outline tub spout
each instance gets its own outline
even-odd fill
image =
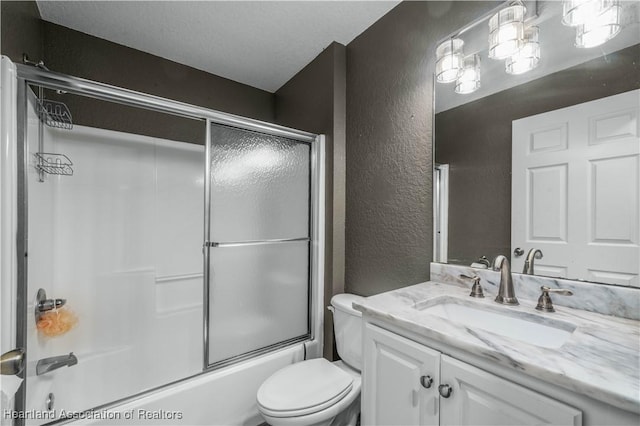
[[[36,369],[36,374],[39,375],[52,371],[65,366],[69,367],[77,364],[78,362],[77,358],[72,351],[69,355],[65,355],[46,358],[42,359],[37,362]]]

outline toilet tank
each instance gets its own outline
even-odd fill
[[[352,308],[352,302],[361,302],[364,298],[356,295],[344,293],[333,296],[331,300],[333,319],[334,331],[338,354],[345,364],[361,372],[362,362],[362,316],[360,312]]]

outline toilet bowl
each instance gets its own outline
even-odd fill
[[[349,294],[341,294],[332,297],[330,309],[334,312],[334,328],[338,353],[343,360],[332,363],[323,358],[308,360],[287,366],[270,376],[260,387],[257,394],[258,410],[270,426],[355,426],[360,411],[361,367],[361,314],[353,309],[351,305],[353,301],[361,300],[361,297]]]

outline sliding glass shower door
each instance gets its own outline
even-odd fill
[[[210,169],[209,226],[206,246],[208,261],[208,295],[207,366],[217,366],[281,345],[306,338],[310,335],[309,312],[310,289],[311,193],[311,147],[309,143],[225,126],[212,124],[209,149]]]
[[[13,177],[16,195],[3,197],[3,231],[10,216],[17,239],[0,266],[15,277],[15,289],[3,281],[2,308],[14,306],[11,315],[3,314],[3,345],[21,349],[26,367],[15,374],[22,381],[15,395],[12,413],[47,412],[43,418],[17,418],[14,425],[38,425],[63,419],[61,414],[117,409],[122,403],[142,404],[143,396],[206,375],[208,383],[223,386],[219,379],[240,370],[233,368],[210,375],[209,370],[304,341],[308,356],[321,354],[321,287],[323,280],[324,140],[320,136],[18,64],[18,76],[13,80],[16,138],[2,138],[4,148],[13,150],[6,163],[18,165]],[[261,369],[265,356],[258,362],[246,362],[245,369]],[[254,402],[255,390],[242,396]]]

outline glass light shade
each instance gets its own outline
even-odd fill
[[[562,24],[569,26],[576,26],[584,24],[593,20],[610,7],[617,3],[617,0],[563,0],[563,13]]]
[[[621,8],[617,2],[605,10],[596,18],[584,24],[580,25],[576,28],[576,37],[575,46],[581,48],[588,48],[598,46],[615,37],[621,31],[620,18],[620,12]]]
[[[464,58],[462,71],[460,76],[456,81],[455,92],[461,94],[466,94],[474,92],[480,88],[480,59],[479,55],[475,54]]]
[[[513,55],[521,48],[524,29],[524,16],[527,8],[520,4],[515,4],[497,12],[490,20],[489,25],[490,32],[489,37],[489,57],[493,59],[505,59]]]
[[[460,39],[450,39],[440,44],[436,50],[436,81],[443,83],[447,83],[454,82],[459,76],[462,70],[463,58],[462,49],[464,42]]]
[[[521,74],[531,70],[537,67],[540,59],[539,32],[539,28],[534,26],[526,29],[524,33],[522,48],[513,56],[506,59],[506,72],[510,74]]]

